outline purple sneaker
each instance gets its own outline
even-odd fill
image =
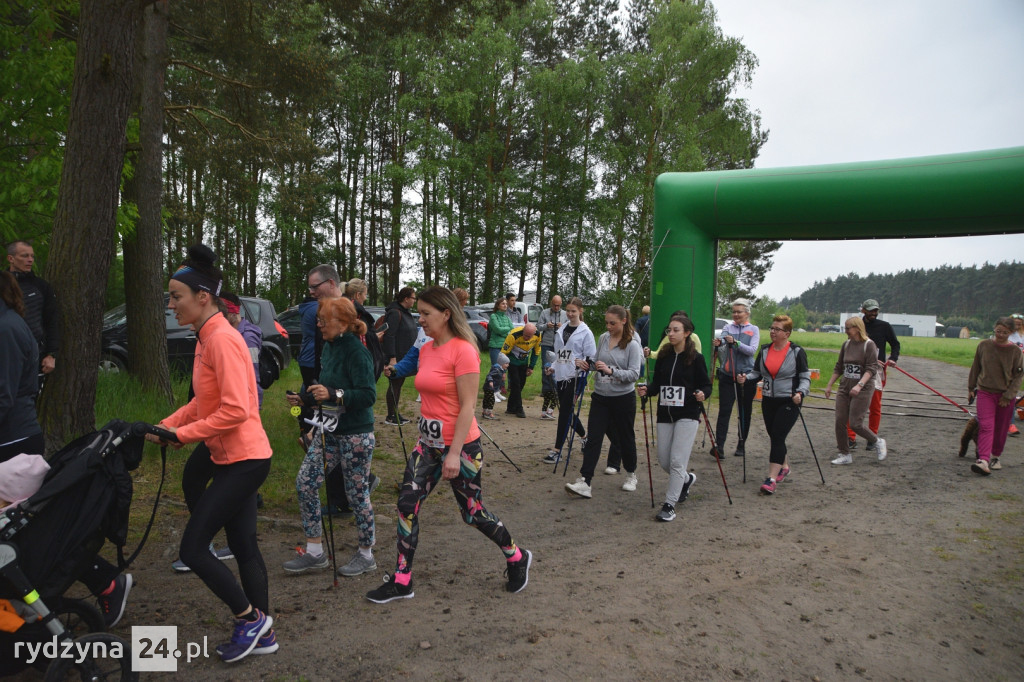
[[[271,630],[273,622],[272,618],[258,609],[255,609],[257,616],[256,620],[250,621],[244,618],[237,619],[231,642],[225,645],[220,653],[223,661],[229,663],[237,661],[249,655],[257,645],[261,637]]]

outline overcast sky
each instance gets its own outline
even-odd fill
[[[760,60],[750,88],[739,93],[759,112],[770,136],[755,165],[760,168],[911,157],[1019,146],[1024,144],[1024,0],[863,0],[856,2],[833,0],[713,0],[724,34],[739,38]],[[817,281],[854,271],[862,275],[944,265],[1024,260],[1024,234],[1002,236],[886,241],[872,247],[873,258],[839,261],[835,242],[785,242],[775,257],[775,265],[756,293],[777,299],[798,295]]]

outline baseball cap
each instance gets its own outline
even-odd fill
[[[862,304],[861,309],[869,311],[874,310],[878,310],[880,307],[876,299],[866,299]]]

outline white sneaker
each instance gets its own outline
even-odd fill
[[[885,439],[879,438],[876,442],[875,446],[877,454],[878,461],[881,461],[885,459],[887,455],[887,445]]]
[[[555,418],[547,411],[542,411],[540,415],[540,419],[545,420],[551,420]]]
[[[618,469],[616,469],[612,467],[608,467],[604,470],[604,474],[609,475],[614,475],[618,473]]]
[[[505,398],[499,393],[495,393],[495,399],[496,403],[504,402]]]
[[[591,486],[587,484],[583,477],[579,477],[574,483],[567,483],[565,487],[570,494],[589,499],[592,495]]]
[[[638,481],[637,477],[635,473],[629,473],[625,481],[622,486],[623,490],[631,492],[636,491]]]
[[[836,459],[831,460],[831,464],[836,465],[847,465],[852,464],[853,460],[851,454],[839,454]]]

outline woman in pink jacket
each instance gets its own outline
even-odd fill
[[[278,649],[268,610],[267,571],[257,543],[256,526],[256,493],[270,471],[271,448],[259,416],[256,382],[250,355],[243,339],[219,310],[218,299],[222,285],[222,274],[214,265],[217,255],[201,244],[189,249],[189,257],[169,281],[169,306],[181,326],[194,326],[198,338],[193,368],[194,399],[161,422],[160,426],[175,433],[180,443],[198,443],[183,470],[182,487],[191,514],[182,537],[179,556],[231,610],[236,622],[231,641],[216,648],[225,662],[234,662],[252,653],[271,653]],[[208,551],[212,538],[222,527],[237,562],[241,586],[228,567]]]

